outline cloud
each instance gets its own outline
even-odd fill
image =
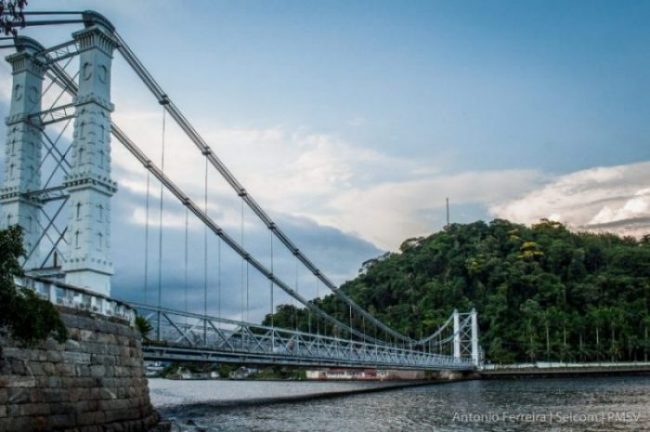
[[[345,192],[334,198],[325,217],[337,226],[346,226],[377,244],[394,249],[407,237],[427,234],[441,227],[444,213],[445,197],[451,197],[453,206],[476,204],[486,206],[498,200],[516,196],[539,182],[543,175],[533,170],[506,170],[504,171],[482,171],[445,175],[435,175],[428,178],[395,182],[384,182],[368,188],[354,188]],[[469,219],[480,219],[483,215],[479,213],[472,214]],[[438,217],[430,216],[437,212]],[[460,222],[457,218],[451,221]]]
[[[179,217],[164,225],[163,236],[159,238],[157,214],[154,208],[149,229],[147,287],[145,291],[145,228],[138,223],[114,223],[113,230],[115,273],[113,280],[113,295],[127,300],[142,301],[146,298],[148,303],[155,304],[159,285],[158,272],[161,271],[160,287],[164,306],[183,310],[187,285],[187,300],[190,311],[199,312],[203,310],[204,288],[207,288],[208,312],[216,316],[221,309],[223,316],[240,319],[242,306],[246,301],[245,292],[249,291],[250,319],[259,321],[270,309],[270,284],[251,267],[247,273],[241,259],[222,243],[220,255],[217,237],[209,232],[205,238],[203,230],[194,229],[188,232],[188,260],[185,266],[185,233]],[[334,228],[322,226],[308,219],[292,217],[279,217],[278,222],[307,255],[338,285],[357,273],[361,261],[378,255],[382,252],[369,243],[341,232]],[[273,261],[274,275],[294,288],[298,281],[299,292],[308,298],[326,294],[322,283],[319,289],[314,277],[296,263],[295,257],[276,243],[271,261],[268,230],[246,231],[245,245],[262,264],[269,267]],[[113,210],[113,221],[130,221],[133,210],[141,200],[140,195],[125,190],[116,195]],[[294,302],[276,286],[275,291],[275,305]],[[206,260],[204,250],[206,237],[208,242],[208,255]],[[164,247],[159,256],[159,239]],[[162,257],[161,266],[157,260]],[[179,212],[174,207],[172,213]],[[221,308],[218,301],[221,297]]]
[[[490,208],[490,213],[495,216],[529,224],[537,222],[541,217],[559,221],[577,230],[585,230],[601,232],[607,231],[625,235],[640,236],[650,232],[650,183],[647,178],[650,162],[641,162],[632,164],[588,169],[557,177],[540,188],[535,189],[516,199],[495,205]]]
[[[306,218],[325,226],[331,226],[370,242],[382,249],[396,249],[405,238],[432,232],[443,225],[445,197],[450,197],[454,206],[474,204],[477,210],[469,212],[468,219],[475,220],[486,216],[484,209],[496,202],[511,199],[542,183],[543,174],[534,170],[475,171],[456,173],[443,173],[440,161],[397,157],[355,145],[335,135],[315,132],[305,128],[294,130],[281,126],[260,129],[252,128],[227,128],[205,124],[198,128],[219,157],[267,212],[272,214]],[[169,121],[166,127],[166,151],[165,172],[199,203],[203,202],[205,161],[196,147]],[[115,120],[156,163],[160,164],[161,132],[161,114],[136,110],[116,113]],[[210,166],[209,194],[210,208],[218,211],[218,223],[233,228],[240,224],[238,197]],[[133,192],[144,194],[145,172],[127,152],[117,149],[114,153],[115,170],[119,175],[121,185]],[[132,216],[135,222],[142,223],[144,214],[141,210]],[[178,226],[178,219],[170,215],[169,224]]]

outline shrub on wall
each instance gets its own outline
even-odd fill
[[[67,338],[67,331],[56,309],[49,301],[39,298],[33,291],[26,289],[19,289],[15,284],[14,279],[23,275],[19,258],[25,254],[22,244],[22,232],[20,226],[14,226],[4,230],[0,230],[0,326],[8,329],[13,338],[28,344],[32,344],[45,339],[51,335],[59,342],[64,342]]]

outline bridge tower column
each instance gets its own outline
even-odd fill
[[[477,311],[474,309],[472,309],[471,314],[471,351],[472,361],[475,366],[479,366],[480,361],[479,346],[479,339],[478,320]]]
[[[75,100],[76,114],[71,159],[72,167],[64,182],[69,198],[68,204],[70,209],[66,235],[68,247],[66,259],[62,267],[67,283],[110,296],[110,282],[113,270],[110,235],[111,212],[110,201],[118,186],[111,178],[110,138],[111,134],[110,114],[114,108],[110,100],[111,65],[113,52],[117,44],[112,35],[113,29],[103,24],[95,24],[72,35],[78,44],[80,55],[79,91]]]
[[[7,131],[6,149],[4,167],[4,176],[0,191],[0,202],[1,206],[0,227],[5,228],[18,224],[23,230],[23,246],[28,256],[22,267],[27,271],[39,267],[38,241],[40,236],[39,215],[42,205],[38,197],[29,193],[40,190],[41,186],[40,166],[43,128],[39,116],[33,116],[41,111],[42,84],[45,70],[44,65],[36,59],[36,54],[44,48],[31,39],[21,38],[18,52],[5,58],[12,66],[13,83],[9,115],[6,119]]]
[[[460,318],[458,310],[454,310],[453,315],[453,355],[455,359],[461,359],[461,339]]]

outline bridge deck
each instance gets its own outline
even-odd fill
[[[372,343],[270,327],[215,317],[211,317],[142,305],[134,305],[147,317],[156,331],[155,340],[148,340],[144,347],[145,359],[155,361],[185,361],[283,365],[325,367],[378,368],[433,370],[451,369],[456,370],[474,370],[474,366],[470,358],[461,358],[386,344]]]

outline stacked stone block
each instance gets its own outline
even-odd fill
[[[147,381],[145,375],[140,335],[124,321],[103,317],[69,309],[60,309],[62,318],[68,329],[69,339],[64,343],[58,343],[51,338],[35,346],[27,347],[17,343],[5,333],[0,333],[0,431],[12,432],[41,431],[100,432],[136,432],[152,430],[158,423],[158,415],[150,404]]]

